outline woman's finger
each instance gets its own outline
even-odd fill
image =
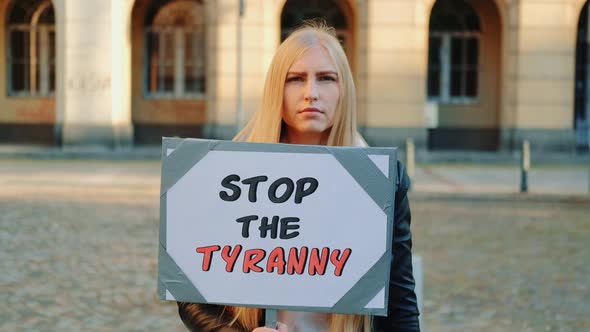
[[[286,325],[282,323],[278,323],[278,331],[281,332],[288,332],[288,329],[287,325]]]
[[[282,323],[278,323],[278,329],[276,330],[271,328],[265,327],[259,327],[253,330],[253,332],[288,332],[288,326]]]

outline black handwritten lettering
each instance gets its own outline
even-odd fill
[[[287,232],[290,230],[295,230],[300,228],[300,226],[298,225],[290,225],[290,223],[297,223],[301,220],[297,217],[283,217],[285,218],[281,218],[280,236],[278,236],[282,239],[290,239],[298,236],[299,235],[299,231],[294,231],[290,233]]]
[[[279,217],[277,216],[273,216],[270,225],[268,222],[268,217],[263,217],[261,220],[261,225],[259,226],[260,236],[262,238],[266,238],[267,234],[270,229],[271,233],[271,237],[273,239],[277,238],[278,229]]]
[[[248,238],[249,236],[249,232],[250,222],[258,219],[258,216],[254,215],[249,215],[236,219],[236,222],[241,223],[242,223],[242,231],[241,233],[243,238]]]
[[[298,180],[297,181],[295,196],[295,203],[299,205],[302,201],[303,197],[308,196],[312,194],[317,190],[319,183],[317,179],[310,177],[306,177]],[[309,184],[309,187],[305,188],[305,184]]]
[[[292,194],[295,186],[293,182],[290,178],[284,177],[273,182],[269,188],[268,192],[268,196],[270,200],[274,203],[283,203],[287,201]],[[284,193],[279,197],[277,195],[277,190],[282,184],[286,185],[286,189]]]
[[[239,181],[240,177],[236,174],[232,174],[227,176],[222,180],[221,185],[225,188],[230,189],[234,192],[230,195],[224,191],[220,191],[219,194],[220,198],[225,201],[235,201],[240,197],[241,191],[240,187],[234,184],[232,184],[232,182]]]
[[[268,180],[268,176],[256,176],[258,177],[253,177],[246,179],[245,179],[241,182],[244,184],[249,185],[249,187],[248,198],[250,202],[256,202],[257,200],[257,191],[258,185],[260,182],[264,182]]]

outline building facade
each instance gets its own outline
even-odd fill
[[[258,109],[266,70],[280,41],[304,19],[322,17],[335,28],[351,62],[357,89],[360,130],[372,145],[399,146],[409,137],[420,147],[431,150],[448,149],[507,151],[517,148],[523,139],[529,140],[533,149],[548,151],[587,150],[590,101],[588,11],[587,0],[245,0],[242,8],[239,0],[0,0],[0,140],[0,144],[36,144],[64,146],[97,145],[116,147],[159,143],[162,136],[201,137],[227,139]]]

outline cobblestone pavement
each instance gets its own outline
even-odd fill
[[[426,165],[417,167],[414,186],[417,191],[426,192],[469,193],[495,193],[506,194],[519,192],[521,176],[519,166],[493,165],[478,165],[459,164],[455,165]],[[529,171],[528,178],[529,194],[576,195],[590,195],[590,165],[582,166],[554,166],[535,166]]]
[[[0,277],[0,331],[183,331],[174,306],[158,300],[156,293],[158,218],[159,164],[134,162],[52,162],[0,161],[0,269],[2,273]]]
[[[175,306],[157,299],[156,288],[159,177],[159,162],[99,161],[46,161],[0,160],[0,331],[183,331]],[[424,303],[424,331],[590,331],[590,289],[588,283],[590,254],[586,248],[590,236],[590,202],[582,196],[522,196],[507,194],[492,196],[474,196],[464,189],[457,195],[430,194],[428,188],[416,186],[416,192],[411,194],[415,251],[422,256],[425,274]]]
[[[587,248],[590,237],[590,199],[579,196],[523,196],[515,194],[497,195],[427,195],[415,193],[412,197],[414,253],[423,256],[424,276],[424,331],[585,331],[590,331],[590,253]]]

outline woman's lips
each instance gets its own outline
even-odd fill
[[[318,109],[313,107],[307,107],[300,111],[300,113],[320,113],[322,112]]]

